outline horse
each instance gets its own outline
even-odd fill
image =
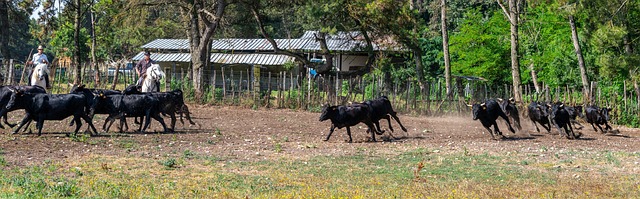
[[[45,63],[39,63],[34,67],[32,77],[31,75],[30,85],[33,86],[39,86],[45,89],[46,92],[46,88],[45,76],[49,74],[48,65]]]
[[[161,79],[165,77],[165,73],[161,70],[159,64],[152,64],[146,71],[146,76],[143,81],[142,86],[142,92],[158,92],[160,91],[159,84],[160,79]]]

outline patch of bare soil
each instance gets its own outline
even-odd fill
[[[145,133],[101,133],[88,138],[84,137],[72,138],[64,136],[74,128],[68,126],[69,119],[61,121],[46,121],[42,136],[37,136],[33,124],[34,133],[11,135],[7,128],[0,137],[0,147],[2,155],[10,166],[38,165],[46,161],[64,160],[93,155],[130,156],[159,159],[164,157],[181,155],[187,150],[197,155],[212,156],[232,161],[250,161],[266,159],[304,159],[316,156],[341,156],[365,152],[370,155],[393,155],[422,148],[431,151],[446,153],[469,151],[476,153],[503,154],[510,153],[549,153],[548,158],[554,153],[573,150],[582,151],[600,151],[605,150],[635,152],[640,151],[640,130],[617,126],[613,126],[618,132],[604,134],[594,131],[589,124],[579,132],[583,134],[580,139],[570,140],[559,135],[555,128],[550,135],[541,128],[544,132],[536,132],[529,120],[523,120],[523,130],[514,134],[508,131],[503,121],[497,122],[507,139],[493,140],[479,121],[473,121],[470,116],[422,117],[399,115],[401,121],[409,131],[403,133],[396,121],[391,121],[395,131],[390,137],[386,121],[381,121],[381,127],[388,132],[377,138],[378,142],[371,142],[365,126],[361,124],[352,128],[353,143],[346,143],[347,138],[346,129],[336,129],[329,141],[323,141],[329,131],[330,121],[318,122],[319,113],[276,109],[260,110],[245,109],[234,107],[216,107],[191,105],[192,116],[199,126],[182,125],[178,120],[176,133],[163,133],[160,124],[152,119],[151,128]],[[105,117],[97,116],[93,124],[100,130]],[[18,111],[10,113],[11,121],[18,121],[22,115]],[[130,128],[135,128],[132,119],[128,119]],[[110,130],[118,130],[115,124]],[[165,117],[165,122],[169,123],[169,119]],[[86,123],[81,129],[86,129]]]

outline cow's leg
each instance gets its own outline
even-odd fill
[[[518,130],[522,130],[522,129],[519,116],[517,113],[512,113],[511,115],[510,113],[510,118],[511,116],[514,122],[514,124]]]
[[[499,128],[496,121],[493,121],[494,130],[494,134],[495,133],[501,137],[501,138],[505,138],[505,137],[499,129]],[[510,129],[512,129],[512,128],[509,124]]]
[[[176,118],[175,113],[171,113],[169,114],[171,121],[171,131],[174,131],[175,130]],[[183,124],[184,126],[184,123]]]
[[[537,132],[540,132],[538,127],[536,123],[536,121],[532,120],[531,120],[536,129]]]
[[[146,111],[144,123],[144,127],[141,129],[138,130],[141,132],[145,132],[147,128],[148,128],[150,124],[151,114],[151,109],[149,109]]]
[[[510,121],[509,120],[508,116],[506,116],[504,112],[498,111],[499,116],[503,118],[506,122],[508,126],[510,131],[513,133],[515,133],[515,131],[512,126]],[[493,122],[496,128],[497,128],[497,124],[495,121]]]
[[[600,124],[598,123],[596,123],[596,126],[600,129],[601,133],[604,133],[602,134],[606,133],[602,128]]]
[[[567,133],[570,137],[569,138],[569,139],[573,139],[577,138],[575,132],[574,132],[570,122],[567,125],[566,123],[565,130],[568,130]],[[569,133],[570,131],[570,135]]]
[[[495,136],[493,134],[492,129],[491,131],[490,126],[485,126],[483,125],[487,130],[491,136],[493,140],[494,139],[495,141]]]
[[[3,120],[5,124],[6,124],[11,128],[15,127],[17,124],[13,124],[8,122],[7,119],[7,113],[4,113],[2,117],[3,117]]]
[[[388,115],[391,115],[394,119],[400,126],[403,131],[406,132],[407,132],[407,130],[400,121],[396,114],[396,112],[392,112]]]
[[[196,123],[192,121],[191,116],[190,118],[190,113],[188,107],[185,105],[183,105],[182,110],[184,111],[182,111],[185,115],[186,119],[190,122],[191,125],[196,125]]]
[[[348,125],[346,128],[348,136],[349,136],[349,141],[347,142],[352,143],[352,138],[350,128]]]
[[[598,131],[595,126],[594,123],[590,123],[595,132],[599,132]]]
[[[329,134],[328,135],[324,141],[328,141],[330,137],[334,131],[335,129],[335,125],[333,124],[332,123]]]
[[[110,115],[105,121],[105,125],[108,121],[109,122],[109,126],[108,124],[105,130],[105,132],[108,132],[110,128],[114,122],[115,121],[114,117],[115,117],[114,115]]]
[[[605,129],[608,130],[612,130],[612,128],[608,123],[608,122],[603,123],[605,124]]]
[[[13,134],[17,134],[22,127],[28,122],[31,121],[30,115],[27,113],[23,119],[20,123],[17,129],[13,132],[11,133]]]
[[[80,118],[82,117],[78,115],[74,115],[73,120],[75,123],[76,127],[74,131],[74,136],[77,135],[78,132],[81,127],[82,124]]]
[[[380,126],[379,121],[373,121],[372,123],[374,128],[370,128],[366,131],[372,133],[373,133],[373,130],[376,130],[378,135],[382,135],[384,132],[384,131],[380,129]]]
[[[551,122],[547,123],[546,125],[541,123],[541,125],[548,131],[546,132],[550,134],[551,132]]]
[[[375,136],[375,134],[381,135],[384,133],[375,132],[375,133],[373,132],[377,130],[373,128],[375,128],[373,123],[369,122],[367,123],[365,123],[368,127],[370,129],[373,142],[377,142]]]
[[[164,121],[162,117],[158,114],[154,114],[150,117],[152,117],[160,123],[163,127],[165,133],[169,132],[166,130],[168,130]],[[172,130],[173,132],[173,129]]]
[[[44,122],[44,117],[42,116],[40,117],[39,118],[37,122],[36,127],[37,129],[38,127],[38,136],[41,136],[41,134]]]
[[[562,128],[559,124],[555,123],[554,122],[554,126],[558,129],[559,133],[559,135],[563,135],[563,134],[568,137],[569,136],[568,133],[569,132],[563,131],[563,126]]]
[[[574,125],[578,125],[574,127],[576,128],[574,129],[577,129],[579,130],[585,127],[582,125],[577,121],[573,119],[571,119],[571,123]]]
[[[84,115],[80,116],[82,117],[94,133],[97,135],[98,133],[94,125],[93,126],[92,118],[90,116],[86,115]]]
[[[394,132],[394,130],[392,126],[391,125],[391,119],[389,115],[388,114],[383,117],[382,118],[382,119],[386,119],[388,123],[389,130],[392,132]],[[382,132],[380,128],[379,127],[379,121],[374,121],[374,124],[376,124],[378,132]]]
[[[28,120],[26,123],[24,130],[23,128],[23,133],[26,133],[28,130],[30,134],[31,132],[30,125],[32,122],[32,120]]]

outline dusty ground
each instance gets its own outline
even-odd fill
[[[74,139],[64,136],[73,128],[67,126],[69,120],[46,122],[42,137],[31,134],[10,135],[8,129],[3,130],[4,134],[0,135],[0,152],[10,167],[41,164],[47,161],[64,160],[90,155],[129,156],[156,158],[182,155],[187,150],[197,155],[212,156],[231,161],[250,161],[264,159],[303,159],[315,156],[329,155],[334,156],[347,155],[365,151],[372,155],[392,155],[421,148],[444,153],[468,151],[475,153],[506,154],[511,153],[521,153],[552,154],[564,151],[600,151],[604,150],[634,152],[640,151],[640,130],[613,126],[621,132],[615,135],[596,133],[589,125],[580,131],[584,135],[579,140],[568,140],[556,134],[537,133],[528,121],[524,121],[523,130],[515,134],[508,132],[503,122],[499,122],[499,126],[509,139],[493,140],[479,122],[471,120],[471,116],[467,117],[416,117],[405,115],[400,115],[401,122],[409,129],[408,133],[401,132],[399,125],[393,121],[395,139],[390,139],[388,135],[378,136],[378,142],[370,142],[363,124],[351,129],[354,143],[345,143],[348,139],[345,129],[337,129],[328,142],[322,141],[329,132],[330,121],[318,122],[319,113],[285,110],[254,110],[231,107],[207,107],[191,105],[192,115],[200,126],[184,126],[177,122],[177,133],[156,133],[161,130],[159,123],[152,121],[152,129],[145,134],[137,133],[105,133],[85,139]],[[11,121],[16,122],[21,115],[19,111],[10,113]],[[101,128],[103,117],[96,117],[95,126]],[[386,121],[381,121],[383,129],[387,128]]]

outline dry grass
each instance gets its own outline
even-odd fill
[[[5,170],[0,177],[0,196],[6,198],[76,197],[89,198],[295,198],[518,198],[632,198],[640,195],[640,178],[637,163],[640,153],[607,152],[581,153],[569,152],[550,159],[537,157],[530,154],[490,155],[471,152],[444,154],[420,149],[395,155],[381,156],[359,155],[338,157],[328,156],[316,156],[305,160],[273,159],[246,162],[218,157],[200,156],[191,152],[176,153],[154,158],[100,156],[94,155],[61,162],[49,161],[37,166]]]

